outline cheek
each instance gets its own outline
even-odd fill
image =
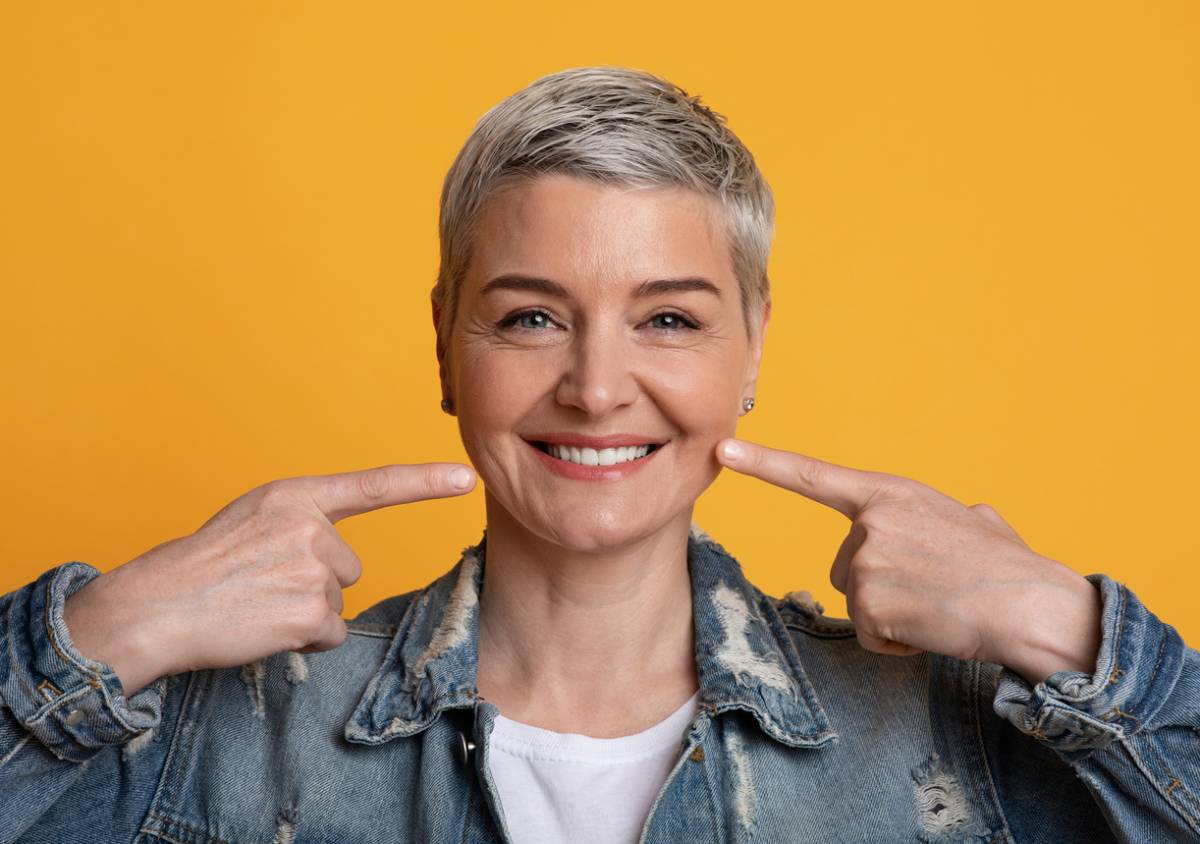
[[[483,431],[508,431],[544,393],[546,377],[542,366],[535,355],[518,352],[468,348],[459,355],[460,365],[456,367],[456,383],[460,407],[470,412],[472,420]]]
[[[676,365],[660,366],[646,382],[655,400],[671,418],[683,436],[713,444],[722,437],[730,435],[736,426],[739,383],[738,375],[728,361],[714,356],[706,356],[702,359],[679,360]]]
[[[519,460],[517,449],[526,447],[512,435],[546,391],[544,369],[532,354],[468,347],[458,349],[454,368],[457,412],[460,435],[472,463],[490,487],[519,487],[519,478],[512,477]]]

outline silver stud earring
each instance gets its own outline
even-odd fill
[[[441,402],[441,408],[443,412],[453,415],[453,406],[452,402],[448,399],[443,399]]]
[[[755,405],[755,399],[752,397],[744,398],[742,405],[743,411],[747,413],[753,409]]]

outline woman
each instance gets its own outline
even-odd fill
[[[965,506],[913,480],[843,467],[733,439],[738,415],[751,411],[769,312],[766,266],[773,225],[772,198],[749,153],[716,114],[657,76],[621,68],[580,68],[543,77],[486,113],[447,174],[441,208],[442,265],[432,300],[444,402],[485,485],[487,532],[448,572],[426,588],[391,598],[344,623],[340,590],[358,579],[363,566],[331,525],[376,507],[469,492],[476,478],[468,466],[435,463],[274,481],[237,499],[198,529],[105,574],[75,561],[4,597],[0,665],[0,841],[283,842],[462,841],[1180,841],[1200,838],[1200,657],[1122,585],[1099,573],[1085,577],[1036,553],[987,505]],[[830,577],[847,598],[850,620],[826,618],[805,592],[773,599],[746,581],[735,558],[691,523],[694,502],[725,465],[841,511],[851,522]]]

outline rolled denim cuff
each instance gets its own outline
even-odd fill
[[[151,683],[126,701],[120,680],[110,665],[86,657],[79,653],[70,637],[62,613],[67,598],[102,573],[83,562],[69,562],[43,573],[36,581],[0,599],[0,642],[5,650],[0,662],[0,697],[25,728],[55,756],[66,761],[83,762],[106,745],[120,745],[160,723],[167,681],[165,677]]]
[[[1026,734],[1067,755],[1077,759],[1148,727],[1171,694],[1183,669],[1186,647],[1178,632],[1149,611],[1129,588],[1101,573],[1086,575],[1086,579],[1099,589],[1102,597],[1102,638],[1094,675],[1072,670],[1057,671],[1035,687],[1008,667],[1000,671],[992,709]]]

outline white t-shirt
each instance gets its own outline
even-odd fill
[[[560,733],[524,724],[498,714],[489,740],[491,769],[514,844],[635,844],[656,796],[682,751],[682,738],[698,710],[699,690],[666,719],[637,734],[612,738],[597,738],[575,733]]]

